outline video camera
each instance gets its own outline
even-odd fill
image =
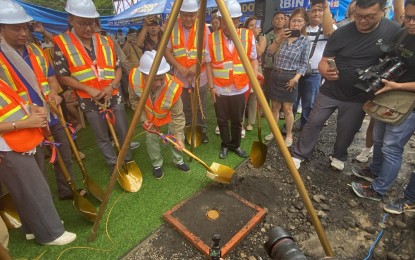
[[[275,260],[305,260],[307,259],[304,254],[297,246],[293,237],[286,231],[280,227],[275,227],[269,231],[269,237],[268,241],[264,245],[264,247],[267,252],[269,257]]]
[[[375,91],[385,86],[381,81],[383,79],[395,81],[396,80],[405,73],[407,69],[405,63],[401,58],[397,49],[394,45],[390,44],[383,44],[379,47],[383,52],[387,54],[385,58],[380,60],[379,64],[372,66],[364,70],[360,69],[357,70],[359,77],[360,82],[357,83],[353,86],[366,92]]]

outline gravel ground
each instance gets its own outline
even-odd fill
[[[302,164],[300,173],[335,255],[339,259],[361,259],[365,258],[371,246],[382,229],[383,235],[373,251],[373,259],[415,259],[415,217],[411,214],[404,214],[396,216],[389,215],[383,224],[385,214],[382,209],[383,205],[391,200],[401,196],[406,179],[414,168],[415,162],[415,136],[409,141],[405,150],[404,161],[400,175],[396,182],[383,201],[379,203],[358,198],[351,189],[350,184],[356,178],[350,175],[352,166],[356,165],[363,166],[352,159],[359,153],[364,144],[365,136],[365,130],[358,133],[353,144],[349,149],[349,161],[342,172],[331,169],[328,157],[330,153],[334,142],[336,129],[334,116],[329,121],[329,126],[325,127],[320,135],[319,142],[310,160]],[[267,215],[224,259],[247,259],[252,260],[269,259],[263,247],[264,242],[268,240],[268,231],[274,226],[281,226],[292,234],[301,249],[309,259],[318,259],[324,257],[324,252],[291,177],[274,141],[269,144],[267,162],[260,168],[256,169],[248,162],[243,163],[237,170],[235,182],[231,185],[211,184],[216,188],[230,190],[247,200],[268,210]],[[147,238],[125,255],[123,259],[207,259],[169,224],[165,223]],[[363,129],[369,123],[366,117]]]

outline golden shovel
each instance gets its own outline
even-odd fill
[[[79,194],[72,179],[62,158],[60,154],[58,149],[56,148],[57,157],[59,166],[73,194],[73,205],[76,210],[84,217],[89,221],[94,222],[97,215],[97,211],[94,205],[88,200],[84,197]],[[44,133],[48,141],[52,143],[55,142],[51,134],[47,132],[44,128]]]
[[[118,168],[118,181],[121,187],[125,190],[129,192],[137,192],[141,187],[143,179],[142,174],[134,160],[129,162],[125,162],[119,170]],[[120,145],[113,126],[108,117],[106,117],[107,123],[113,139],[114,141],[114,145],[118,154],[120,150]]]
[[[203,161],[195,155],[186,149],[184,148],[181,150],[186,154],[194,159],[207,169],[207,171],[205,176],[217,182],[228,184],[230,184],[232,180],[232,178],[235,172],[234,169],[227,166],[216,163],[212,163],[211,167],[210,167]],[[177,146],[177,144],[174,140],[167,136],[161,133],[158,133],[161,138],[166,140],[170,142],[172,144],[176,146]]]
[[[117,179],[121,187],[125,190],[129,192],[137,192],[141,187],[143,179],[142,174],[135,161],[123,162],[122,167],[117,169],[118,173],[118,177]],[[114,145],[118,154],[120,151],[120,145],[115,131],[111,121],[108,115],[105,115],[108,127],[114,142]],[[100,108],[103,112],[107,112],[107,104],[105,103],[103,104],[95,100],[95,102]]]
[[[254,141],[252,145],[250,154],[250,158],[252,165],[256,168],[261,167],[264,163],[266,159],[267,155],[268,148],[267,145],[262,142],[261,128],[261,124],[260,107],[258,103],[257,107],[257,111],[258,131],[258,141]]]
[[[73,140],[71,134],[68,129],[67,124],[63,116],[62,111],[60,105],[58,108],[55,104],[51,103],[50,104],[53,110],[57,115],[59,119],[60,123],[64,129],[67,138],[73,153],[75,156],[78,164],[83,175],[83,183],[89,192],[96,198],[101,202],[104,196],[104,193],[99,185],[88,176],[85,168],[83,164],[82,160],[79,155],[79,152],[74,141]]]
[[[6,225],[9,230],[16,229],[14,228],[18,228],[21,226],[21,222],[15,206],[10,193],[5,193],[7,194],[3,194],[0,198],[0,217],[2,218]]]

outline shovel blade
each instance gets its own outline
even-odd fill
[[[123,166],[119,171],[118,182],[123,189],[129,192],[137,192],[141,187],[143,179],[142,174],[135,161],[131,161],[124,164],[127,171],[126,173]]]
[[[232,178],[235,172],[234,169],[224,165],[219,164],[214,162],[210,167],[211,168],[213,172],[211,172],[207,171],[206,176],[206,177],[210,178],[215,181],[227,184],[230,184],[232,180]]]
[[[92,203],[85,198],[80,195],[81,194],[75,193],[73,203],[74,208],[85,218],[91,222],[95,222],[95,220],[97,216],[97,212],[96,208],[92,205]]]
[[[203,131],[202,126],[198,126],[200,125],[196,126],[195,135],[195,142],[194,147],[197,147],[202,143],[203,139]],[[192,138],[192,134],[191,130],[192,126],[188,126],[186,127],[185,136],[186,140],[189,145],[191,145]]]
[[[250,158],[252,165],[256,168],[260,167],[264,164],[265,160],[266,160],[268,147],[263,143],[258,141],[254,141],[252,145],[250,154]]]
[[[102,202],[102,201],[104,198],[104,193],[100,186],[97,183],[87,176],[86,177],[83,182],[88,191],[97,199]]]
[[[9,230],[10,230],[21,227],[21,222],[18,214],[14,204],[11,197],[10,193],[7,193],[0,197],[0,217],[2,218],[6,225]]]

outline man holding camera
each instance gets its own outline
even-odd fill
[[[300,124],[300,129],[302,129],[306,123],[313,106],[315,98],[318,94],[321,82],[321,75],[318,69],[318,64],[321,59],[326,44],[329,37],[337,27],[332,24],[330,8],[326,0],[313,0],[311,3],[311,8],[309,12],[310,23],[307,27],[307,34],[310,41],[312,43],[309,64],[310,62],[311,73],[300,78],[298,86],[298,94],[297,101],[294,106],[294,112],[296,112],[301,99],[301,106],[302,108]]]
[[[337,133],[333,151],[330,157],[332,167],[338,170],[344,170],[344,163],[347,159],[347,150],[361,126],[365,114],[362,108],[369,95],[364,91],[353,86],[359,81],[357,69],[364,69],[377,64],[384,55],[378,45],[383,42],[390,42],[398,30],[398,25],[383,17],[385,10],[386,0],[356,0],[355,21],[335,31],[329,39],[323,54],[323,57],[319,64],[319,71],[326,80],[316,98],[314,107],[302,131],[293,151],[293,160],[298,170],[302,161],[309,158],[318,140],[318,136],[326,120],[337,110]],[[338,67],[329,67],[328,59],[334,59]]]
[[[415,111],[413,110],[400,124],[396,125],[389,124],[375,119],[373,134],[374,143],[373,160],[369,167],[360,169],[356,168],[351,169],[354,175],[370,182],[352,182],[352,187],[354,191],[359,197],[380,201],[382,197],[389,189],[398,175],[401,166],[404,147],[411,137],[415,130]],[[415,92],[415,0],[407,0],[405,6],[405,12],[402,16],[405,27],[400,30],[394,41],[394,45],[399,44],[396,51],[404,62],[407,70],[403,75],[394,81],[382,80],[384,87],[375,94],[390,91],[399,90]],[[397,205],[390,205],[390,207],[400,208]],[[402,200],[394,203],[407,203]]]

